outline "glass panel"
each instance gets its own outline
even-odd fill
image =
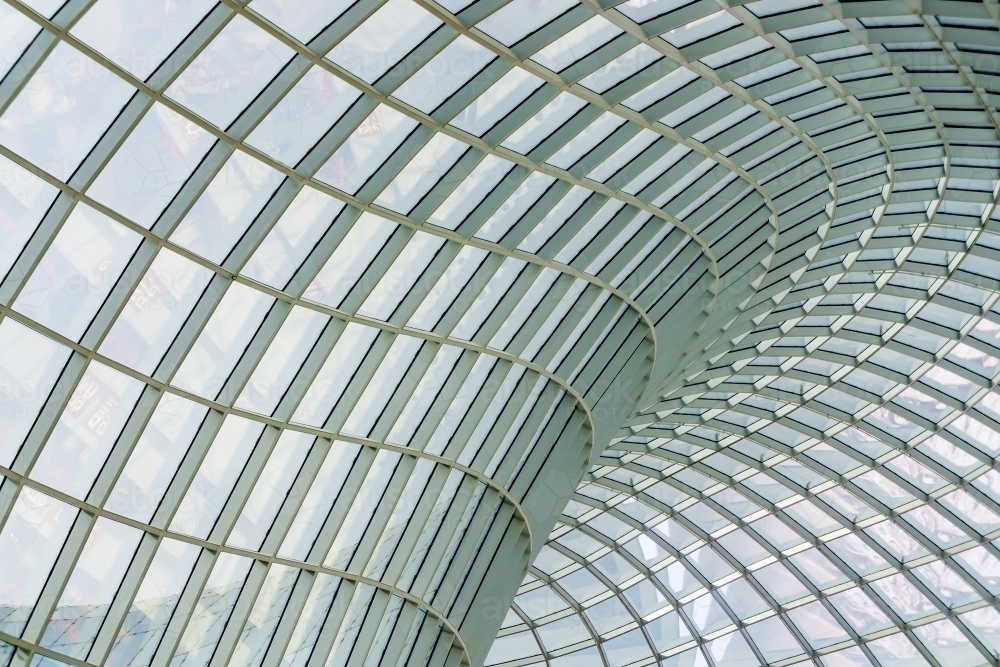
[[[145,385],[138,381],[97,362],[91,362],[77,386],[30,474],[32,479],[79,499],[85,499],[98,475]]]
[[[0,428],[4,434],[0,441],[0,464],[10,466],[58,378],[70,352],[67,348],[6,317],[0,324],[0,392],[3,399],[0,403]]]
[[[400,495],[363,571],[366,577],[381,578],[404,533],[426,492],[431,491],[433,487],[428,487],[428,483],[437,464],[427,459],[419,459]]]
[[[88,196],[144,227],[151,228],[157,219],[215,142],[215,138],[199,126],[159,103],[155,103],[129,135],[87,191]]]
[[[539,4],[530,0],[514,0],[476,25],[478,29],[506,45],[510,46],[554,19],[576,5],[573,0],[557,0],[544,4]]]
[[[600,93],[605,92],[622,81],[645,69],[650,65],[664,58],[661,54],[651,47],[644,44],[639,45],[583,78],[578,82],[583,86]]]
[[[398,336],[380,363],[378,368],[355,403],[341,430],[344,433],[368,438],[376,422],[380,417],[424,343],[421,339],[408,336]]]
[[[58,192],[55,188],[1,155],[0,158],[0,281],[4,277],[17,260],[25,246],[29,241]],[[0,14],[0,30],[2,30],[4,18]],[[0,13],[5,11],[0,5]]]
[[[315,436],[291,431],[284,431],[278,440],[226,542],[228,545],[254,550],[259,550],[288,492],[298,475],[303,463],[315,440]]]
[[[555,72],[559,72],[606,44],[623,33],[621,29],[602,17],[595,16],[567,33],[533,55],[531,59]]]
[[[280,556],[305,561],[316,539],[331,508],[338,497],[345,481],[352,468],[361,449],[358,445],[337,440],[331,444],[330,449],[311,486],[296,514],[279,551]]]
[[[0,571],[0,631],[16,637],[20,635],[26,624],[77,515],[75,508],[29,488],[22,488],[0,533],[0,559],[5,565]]]
[[[524,100],[544,84],[543,80],[515,66],[486,91],[480,95],[449,123],[454,126],[477,136],[481,136],[505,117]]]
[[[385,162],[417,125],[415,121],[384,105],[380,105],[365,119],[317,172],[315,178],[349,194],[355,194]]]
[[[804,606],[788,611],[788,617],[796,626],[813,649],[822,649],[851,638],[820,602],[813,602]]]
[[[935,613],[938,609],[920,591],[901,574],[874,581],[872,587],[892,610],[906,622],[918,619]]]
[[[41,639],[40,645],[79,659],[84,659],[99,631],[143,533],[139,530],[101,517],[97,519],[64,589]]]
[[[431,188],[441,179],[469,147],[462,142],[442,134],[435,134],[431,139],[407,164],[375,200],[376,204],[400,213],[408,214]]]
[[[444,239],[421,232],[415,232],[403,250],[397,256],[393,263],[383,274],[381,279],[358,310],[358,314],[380,320],[387,321],[423,274],[427,267],[434,259],[444,244]]]
[[[361,92],[318,66],[313,66],[257,126],[246,139],[246,143],[289,166],[294,166],[309,152],[329,129],[361,96]]]
[[[344,203],[309,187],[304,187],[285,211],[257,249],[241,272],[242,275],[279,289],[284,287],[300,267],[323,235],[344,208]]]
[[[521,217],[526,214],[554,183],[556,179],[547,175],[534,173],[524,180],[496,211],[491,215],[474,236],[493,242],[499,242]]]
[[[4,4],[0,6],[0,77],[4,77],[39,32],[39,27],[29,18],[11,6]]]
[[[208,537],[246,464],[264,428],[263,424],[228,414],[173,517],[169,527],[171,531],[175,531],[204,539]]]
[[[164,394],[134,448],[105,505],[108,510],[139,521],[148,522],[156,510],[167,488],[209,408],[171,394]]]
[[[121,627],[105,664],[109,667],[147,667],[178,601],[201,550],[193,545],[164,538],[158,548]]]
[[[378,330],[351,322],[344,330],[333,349],[309,387],[294,413],[292,421],[318,427],[323,426],[370,349],[378,334]]]
[[[383,499],[384,494],[401,458],[399,453],[384,450],[380,450],[377,454],[370,470],[359,488],[345,519],[337,533],[329,552],[323,562],[326,567],[343,570],[347,569],[375,511]]]
[[[714,640],[707,644],[707,649],[717,667],[754,667],[759,664],[749,645],[740,632],[734,632]]]
[[[89,45],[119,66],[141,79],[146,79],[209,11],[215,4],[215,0],[190,0],[179,3],[164,3],[157,0],[98,0],[71,29],[71,34]]]
[[[220,553],[171,660],[170,667],[205,667],[209,662],[231,614],[253,560],[227,553]]]
[[[292,308],[281,328],[273,339],[235,403],[235,407],[269,416],[278,405],[313,345],[329,322],[329,317],[315,311],[296,306]]]
[[[261,162],[237,150],[227,161],[170,236],[171,241],[217,264],[221,264],[284,179],[280,173]]]
[[[293,630],[284,654],[280,663],[281,667],[304,667],[320,635],[329,610],[338,591],[342,580],[329,574],[322,573],[317,575]]]
[[[166,90],[167,95],[221,128],[228,127],[291,58],[293,54],[292,50],[242,16],[236,15]]]
[[[489,316],[526,265],[523,261],[508,257],[503,262],[484,289],[480,292],[451,333],[456,338],[468,340],[472,338],[485,320]]]
[[[442,345],[422,378],[414,390],[385,441],[397,444],[407,445],[421,422],[426,416],[439,392],[453,371],[458,360],[462,354],[462,349],[448,345]]]
[[[152,375],[200,298],[204,289],[215,274],[211,271],[178,254],[163,248],[159,253],[122,310],[98,351],[116,361],[147,375]]]
[[[460,90],[467,91],[466,82],[477,74],[495,59],[496,55],[464,35],[460,35],[392,93],[394,97],[426,113],[431,113],[444,101]]]
[[[365,81],[371,83],[376,81],[437,28],[442,23],[410,0],[389,0],[361,25],[356,28],[331,51],[328,58]]]
[[[493,155],[487,155],[482,160],[445,199],[428,219],[429,223],[452,230],[457,229],[490,192],[514,167],[514,163]]]
[[[227,379],[274,302],[274,298],[248,287],[232,283],[172,380],[173,385],[206,398],[214,399],[222,389]]]
[[[407,326],[428,331],[432,330],[444,314],[454,303],[456,299],[488,256],[488,251],[468,246],[461,249],[421,303],[408,322]]]
[[[303,42],[307,42],[332,22],[353,4],[353,0],[255,0],[249,5],[253,10],[293,36]]]
[[[300,570],[287,566],[275,564],[271,566],[238,640],[228,664],[240,667],[256,667],[260,665],[268,648],[271,638],[282,615],[284,608]]]
[[[950,619],[945,619],[931,624],[915,628],[914,633],[921,642],[943,667],[977,667],[990,664],[986,657],[978,650]]]
[[[59,42],[46,60],[0,118],[0,143],[63,181],[67,181],[136,90],[100,65],[63,42]]]
[[[305,291],[304,298],[337,308],[368,268],[389,238],[400,227],[394,223],[365,211],[336,248],[326,263]]]
[[[14,302],[14,309],[30,317],[35,321],[73,340],[79,340],[86,331],[98,310],[124,270],[141,240],[140,236],[97,211],[83,204],[78,204],[67,219]]]
[[[505,148],[524,154],[528,153],[575,114],[585,106],[586,102],[564,91],[522,125],[501,144]]]

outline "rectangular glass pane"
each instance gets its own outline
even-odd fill
[[[309,434],[285,430],[279,438],[246,503],[227,541],[227,545],[254,550],[258,550],[270,530],[275,517],[281,508],[287,494],[298,475],[304,461],[316,438]]]
[[[209,408],[172,394],[164,394],[134,448],[105,505],[106,509],[142,522],[147,522],[151,519],[179,465],[186,453]]]
[[[98,518],[70,576],[40,642],[42,646],[79,659],[85,658],[103,622],[143,534],[140,530],[101,517]]]
[[[201,549],[193,545],[165,538],[161,542],[128,612],[105,664],[109,667],[146,667],[149,663],[185,586]]]
[[[143,383],[95,361],[91,362],[77,386],[30,474],[31,478],[79,499],[85,499],[145,386]]]
[[[0,632],[19,637],[28,620],[77,514],[77,509],[30,488],[22,488],[0,535],[0,563],[5,564],[0,570]]]
[[[75,340],[80,339],[124,270],[142,239],[139,235],[116,222],[107,216],[83,204],[77,204],[22,289],[14,304],[14,309],[62,335]]]

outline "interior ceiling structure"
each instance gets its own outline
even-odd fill
[[[1000,211],[1000,5],[995,1],[637,0],[0,0],[0,667],[80,667],[669,666],[975,667],[1000,663],[1000,480]]]

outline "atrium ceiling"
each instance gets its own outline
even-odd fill
[[[1000,661],[1000,392],[1000,4],[995,0],[693,0],[0,0],[0,667],[481,667],[785,667],[977,667]]]

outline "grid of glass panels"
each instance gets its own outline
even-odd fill
[[[663,212],[598,181],[591,182],[523,154],[554,132],[534,120],[552,85],[519,111],[497,104],[510,80],[537,94],[540,81],[446,24],[443,13],[405,1],[382,3],[153,1],[21,2],[0,3],[4,54],[0,117],[3,195],[0,366],[4,396],[0,466],[0,659],[3,665],[330,665],[391,659],[401,664],[481,664],[530,558],[582,476],[596,441],[607,441],[620,421],[596,422],[591,410],[630,413],[656,355],[653,320],[620,286],[671,275],[670,255],[696,241]],[[459,126],[491,128],[490,141]]]
[[[704,336],[669,381],[658,383],[587,473],[525,579],[485,664],[706,667],[809,664],[827,667],[976,667],[1000,660],[1000,509],[998,377],[1000,370],[1000,273],[998,259],[1000,156],[996,87],[1000,64],[1000,12],[987,3],[827,2],[690,3],[643,0],[600,4],[601,15],[677,64],[684,77],[661,85],[670,99],[700,77],[716,85],[666,124],[737,114],[741,142],[732,159],[771,194],[779,214],[779,241],[767,275],[735,320]],[[763,130],[748,107],[761,99],[784,120]],[[792,230],[823,213],[819,247]],[[722,108],[728,93],[744,103]]]
[[[915,569],[937,567],[939,581],[963,576],[951,559],[989,545],[989,514],[947,507],[949,494],[962,492],[992,512],[988,495],[973,495],[992,464],[987,446],[948,441],[953,423],[978,417],[993,385],[974,363],[948,366],[955,345],[973,345],[998,292],[988,237],[997,195],[996,7],[971,3],[899,3],[596,1],[262,0],[5,0],[1,5],[0,176],[6,189],[0,291],[0,358],[7,406],[0,476],[0,556],[14,554],[3,588],[0,662],[11,664],[211,665],[492,664],[586,659],[611,667],[662,660],[719,667],[812,660],[838,665],[924,660],[934,665],[995,664],[987,625],[962,620],[992,604],[981,585],[959,605],[911,617],[882,588],[897,574],[931,600],[942,599]],[[797,577],[814,598],[783,597],[791,579],[736,561],[722,544],[728,531],[700,502],[784,567],[806,547],[781,541],[791,531],[833,563],[858,606],[873,600],[891,624],[861,633],[827,598],[827,589]],[[888,477],[915,500],[886,501],[859,483],[913,461],[942,477],[941,487]],[[861,540],[893,567],[863,573],[821,547],[837,538]],[[843,470],[833,463],[854,431],[888,449]],[[952,466],[917,454],[930,437],[943,438],[981,464]],[[655,532],[668,519],[695,537],[679,547]],[[856,514],[813,498],[837,490],[860,502]],[[970,537],[945,548],[937,515]],[[504,614],[531,558],[536,563],[505,621]],[[688,495],[650,500],[654,482]],[[951,394],[947,372],[972,383]],[[657,578],[671,567],[681,591]]]

